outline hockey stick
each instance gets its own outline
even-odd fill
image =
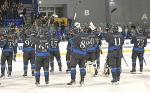
[[[111,14],[117,10],[117,8],[115,8],[111,10]]]
[[[145,64],[146,66],[147,64],[145,60],[145,58],[143,58],[143,60]]]
[[[101,50],[100,49],[100,53],[103,54],[103,51]]]
[[[122,57],[123,59],[126,64],[127,67],[129,67],[128,63],[127,62],[124,57],[123,55]]]

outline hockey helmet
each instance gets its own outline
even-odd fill
[[[117,33],[118,31],[118,26],[114,25],[113,24],[112,29],[113,33]]]
[[[80,28],[80,23],[79,22],[75,22],[74,25],[76,28]]]

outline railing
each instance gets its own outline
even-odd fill
[[[32,0],[33,7],[34,9],[35,15],[38,15],[38,0]]]
[[[22,0],[20,1],[24,4],[32,4],[32,0]]]
[[[15,26],[19,26],[18,27],[23,25],[23,19],[21,18],[17,18],[19,19],[4,19],[3,21],[3,25],[4,27],[8,27],[10,24],[14,24]]]

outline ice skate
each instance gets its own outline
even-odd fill
[[[76,84],[75,80],[71,80],[68,84],[67,82],[67,85],[72,85]]]
[[[39,82],[35,82],[35,85],[39,87],[40,83]]]

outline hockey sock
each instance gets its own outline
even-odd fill
[[[114,83],[112,82],[117,82],[117,68],[111,68],[111,71],[113,80],[110,82]]]
[[[132,63],[132,72],[136,72],[136,68],[134,67],[136,67],[136,63]]]
[[[27,72],[28,68],[28,65],[24,65],[24,72]]]
[[[70,69],[70,61],[67,61],[67,68]]]
[[[4,75],[5,69],[5,65],[1,65],[1,74]]]
[[[35,72],[35,76],[36,82],[39,82],[40,80],[40,72]]]
[[[96,62],[97,66],[97,69],[101,68],[100,67],[100,62],[98,58]]]
[[[80,72],[81,80],[84,79],[84,78],[86,74],[86,69],[84,68],[80,68]]]
[[[143,63],[140,63],[140,72],[143,72]]]
[[[46,82],[50,81],[49,80],[49,72],[48,71],[44,71],[45,81]]]
[[[74,80],[75,82],[76,76],[76,68],[71,68],[71,80]]]
[[[119,81],[120,80],[121,68],[117,68],[117,81]]]
[[[58,61],[58,66],[61,67],[62,67],[62,65],[61,61]]]
[[[12,65],[8,65],[8,70],[10,75],[12,71]]]
[[[50,62],[51,70],[55,71],[54,70],[54,62]]]
[[[32,64],[31,66],[31,70],[34,71],[35,69],[35,64]]]

